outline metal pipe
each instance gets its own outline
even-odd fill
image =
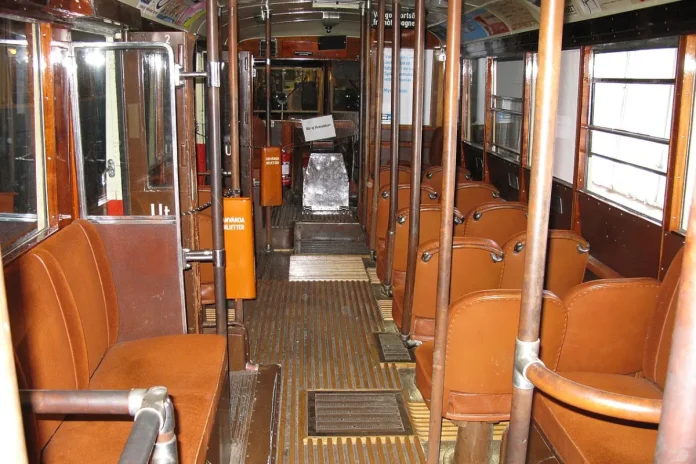
[[[557,113],[560,66],[564,0],[547,0],[542,2],[538,60],[539,66],[536,91],[533,148],[534,163],[532,168],[529,201],[529,216],[527,228],[527,251],[524,264],[524,279],[522,289],[520,316],[515,357],[521,356],[525,344],[537,343],[537,355],[546,258],[551,191],[553,176],[555,118]],[[514,384],[510,427],[508,437],[506,458],[508,463],[524,463],[526,457],[532,406],[533,386]]]
[[[240,161],[239,138],[239,73],[238,50],[238,17],[237,0],[229,0],[228,7],[228,57],[229,67],[228,71],[229,83],[230,119],[231,173],[231,188],[236,195],[241,195],[240,186]]]
[[[34,414],[118,414],[129,415],[133,412],[129,407],[129,398],[132,392],[128,390],[119,391],[101,390],[20,390],[20,400],[23,406],[28,406]]]
[[[224,236],[223,219],[223,198],[221,145],[220,108],[220,63],[218,13],[217,0],[206,0],[207,57],[208,61],[208,88],[207,97],[209,138],[208,143],[211,165],[211,187],[213,247],[214,258],[213,262],[216,318],[216,333],[227,337],[227,315]]]
[[[436,299],[435,338],[433,354],[432,388],[430,412],[428,455],[428,463],[437,464],[439,459],[443,405],[445,349],[447,340],[448,308],[449,306],[454,218],[454,202],[455,190],[458,102],[458,95],[460,84],[460,74],[459,70],[460,54],[462,2],[451,0],[448,5],[445,82],[445,101],[443,129],[443,169],[441,205],[441,226],[440,226],[438,275]]]
[[[265,6],[265,42],[266,40],[265,55],[266,101],[266,119],[265,146],[270,148],[271,144],[271,27],[270,10],[267,4]],[[271,212],[271,206],[265,206],[265,213],[266,251],[269,252],[272,250],[272,235]]]
[[[190,78],[203,78],[207,77],[207,73],[205,72],[182,72],[178,74],[181,79]]]
[[[370,16],[371,2],[368,0],[364,5],[363,31],[361,35],[362,45],[362,49],[361,70],[363,77],[361,88],[361,108],[363,111],[363,118],[361,121],[361,131],[362,143],[361,147],[360,178],[361,182],[360,189],[363,219],[362,223],[366,225],[366,220],[368,209],[368,201],[366,197],[367,190],[366,187],[369,180],[369,173],[370,125],[371,116],[370,109],[370,86],[371,82],[370,63],[371,37]]]
[[[527,378],[537,388],[555,399],[567,404],[586,411],[611,417],[633,421],[651,423],[659,423],[663,400],[637,397],[605,391],[584,385],[565,378],[550,370],[540,363],[529,364],[526,372]]]
[[[148,464],[154,448],[159,433],[160,425],[160,417],[154,410],[146,409],[139,412],[135,419],[125,446],[119,460],[119,464]]]
[[[403,340],[408,339],[410,332],[414,292],[415,274],[419,241],[421,188],[422,139],[424,100],[423,92],[424,82],[425,26],[425,0],[415,0],[415,16],[414,68],[413,91],[414,97],[412,123],[412,149],[413,153],[411,167],[410,215],[407,265],[404,296],[404,307],[401,324],[401,334]]]
[[[386,262],[384,287],[390,290],[392,282],[393,259],[395,242],[396,217],[398,212],[398,176],[399,158],[400,102],[400,55],[401,51],[400,34],[400,13],[401,9],[400,0],[392,0],[392,29],[393,35],[392,39],[391,88],[391,136],[390,143],[391,147],[390,188],[388,230],[386,238]]]
[[[364,175],[366,163],[365,162],[365,130],[367,126],[366,115],[368,111],[368,107],[367,98],[368,90],[365,84],[365,75],[367,71],[367,58],[365,54],[365,50],[367,41],[367,31],[365,18],[367,14],[366,9],[366,4],[364,1],[360,6],[361,14],[360,31],[360,112],[358,133],[361,138],[360,151],[359,174],[358,197],[358,209],[363,217],[365,210],[363,190],[366,186]],[[361,217],[360,223],[365,224],[363,218]]]
[[[373,189],[371,201],[371,214],[370,241],[369,239],[370,249],[374,252],[376,249],[376,218],[378,206],[379,184],[379,174],[381,162],[381,142],[383,93],[384,67],[384,43],[385,27],[384,20],[386,8],[386,0],[378,0],[377,47],[377,54],[376,58],[377,62],[376,78],[375,121],[375,133],[373,167]]]
[[[664,396],[661,422],[659,427],[655,458],[655,463],[659,464],[696,462],[696,375],[694,371],[696,363],[696,199],[692,198],[681,275],[678,305],[676,313]]]

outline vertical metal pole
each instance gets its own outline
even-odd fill
[[[381,162],[381,147],[382,115],[384,75],[384,42],[385,26],[384,22],[386,7],[386,0],[378,0],[378,15],[377,54],[376,58],[377,62],[376,80],[375,121],[375,136],[373,166],[373,189],[371,201],[371,206],[370,249],[374,252],[376,249],[376,218],[378,206],[379,184],[379,174]]]
[[[365,84],[365,75],[367,71],[367,58],[365,54],[365,50],[367,41],[366,32],[366,23],[365,18],[367,14],[366,9],[366,5],[363,1],[360,6],[361,13],[360,28],[360,94],[359,98],[360,104],[359,123],[360,151],[359,174],[358,197],[358,209],[361,215],[360,222],[365,225],[363,218],[365,211],[364,198],[364,194],[363,190],[366,185],[364,181],[365,161],[364,139],[366,134],[366,129],[367,100],[366,95],[368,94],[368,90]]]
[[[388,231],[386,239],[386,276],[383,284],[385,288],[390,289],[392,282],[393,259],[395,240],[396,217],[398,212],[398,204],[397,200],[398,188],[400,109],[400,54],[401,50],[400,37],[400,15],[401,9],[400,0],[392,0],[392,30],[393,34],[392,43],[391,106],[391,140],[390,193]]]
[[[266,41],[265,56],[266,61],[265,66],[266,88],[266,134],[265,147],[271,147],[271,26],[270,9],[266,3],[265,20],[265,39]],[[272,251],[272,239],[271,206],[265,207],[266,237],[266,251]]]
[[[539,37],[539,63],[536,93],[533,147],[533,160],[529,200],[529,216],[527,228],[527,252],[524,264],[524,279],[522,289],[520,316],[517,339],[517,344],[538,343],[545,268],[554,156],[555,124],[558,102],[559,77],[564,0],[544,0],[541,7],[541,25]],[[533,386],[514,384],[510,426],[508,436],[507,463],[524,463],[526,458],[532,408]]]
[[[364,15],[362,19],[361,40],[362,49],[361,54],[361,71],[362,75],[361,86],[361,110],[363,114],[361,121],[361,138],[360,187],[360,194],[362,218],[362,223],[366,225],[366,220],[368,208],[368,200],[366,197],[367,190],[366,189],[369,176],[370,126],[370,93],[371,75],[369,66],[370,62],[371,39],[370,14],[371,3],[369,0],[363,4],[363,9]]]
[[[216,0],[206,0],[207,53],[208,61],[208,90],[207,95],[209,138],[208,142],[211,164],[211,186],[213,249],[214,254],[213,259],[216,319],[216,333],[227,337],[227,314],[224,237],[223,220],[223,199],[221,145],[220,108],[220,59],[218,18],[219,10]]]
[[[435,335],[433,357],[432,386],[428,446],[428,464],[437,464],[439,460],[443,405],[445,349],[447,340],[447,331],[451,273],[456,162],[458,98],[460,74],[459,69],[462,1],[449,1],[448,5],[445,80],[445,100],[443,128],[443,189],[441,199],[441,224],[440,229],[438,275],[436,301]]]
[[[231,164],[231,188],[236,196],[241,195],[240,186],[240,161],[239,138],[239,73],[238,50],[238,43],[237,0],[229,0],[228,5],[228,55],[229,67],[228,71],[229,81],[230,122]]]
[[[696,199],[692,198],[681,276],[678,305],[676,314],[670,355],[655,457],[655,464],[664,464],[696,462],[696,374],[695,370],[696,366]]]
[[[423,92],[424,84],[425,22],[425,0],[415,0],[415,16],[414,70],[413,89],[414,97],[412,123],[412,149],[410,207],[410,219],[406,277],[404,295],[404,309],[401,324],[401,335],[404,340],[408,339],[410,331],[415,278],[415,272],[419,242],[421,186],[422,138],[424,103]]]

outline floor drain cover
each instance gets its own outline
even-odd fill
[[[309,391],[308,396],[308,435],[321,437],[328,436],[346,436],[350,437],[365,436],[379,436],[412,435],[412,429],[400,391],[385,391],[381,392],[367,391],[362,392],[348,391]]]
[[[392,363],[402,362],[406,363],[411,362],[416,362],[412,352],[406,348],[399,334],[395,333],[376,333],[379,356],[381,362],[394,362]]]

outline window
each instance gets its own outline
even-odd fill
[[[45,188],[45,182],[41,78],[37,71],[40,67],[38,36],[38,26],[0,19],[0,37],[8,37],[0,41],[0,110],[3,123],[0,127],[0,245],[5,255],[48,227]]]
[[[331,112],[358,112],[360,107],[360,66],[358,62],[337,62],[332,63],[331,76],[331,81],[332,103]]]
[[[323,70],[319,68],[271,68],[271,110],[273,119],[287,119],[296,118],[300,119],[322,114],[323,110]],[[265,117],[266,107],[266,76],[264,68],[257,68],[256,71],[254,92],[255,112],[259,117]]]
[[[512,60],[508,61],[496,60],[493,65],[493,74],[490,107],[492,115],[491,151],[512,158],[518,163],[520,158],[523,112],[524,74],[524,60]]]
[[[589,141],[586,187],[589,191],[657,220],[661,220],[663,211],[671,125],[677,55],[676,47],[620,51],[595,51],[593,58],[590,118],[588,129]]]
[[[487,58],[481,58],[473,60],[465,60],[464,71],[468,73],[469,81],[469,87],[463,91],[468,93],[468,108],[465,108],[466,115],[464,139],[470,142],[482,144],[484,140],[485,100],[485,96],[487,65]]]

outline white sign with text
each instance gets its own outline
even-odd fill
[[[332,138],[336,137],[334,122],[332,115],[323,116],[309,119],[303,119],[302,124],[305,140],[307,142]]]

